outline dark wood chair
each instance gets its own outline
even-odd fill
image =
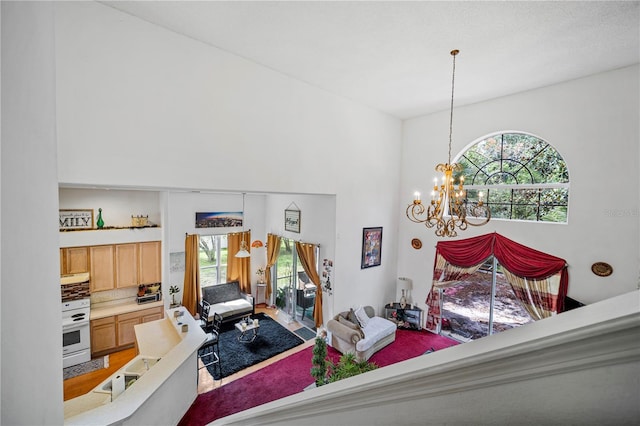
[[[207,339],[200,347],[198,351],[198,358],[202,361],[202,365],[197,368],[200,369],[213,365],[214,365],[214,373],[217,367],[221,380],[222,378],[221,359],[219,349],[219,335],[222,322],[222,318],[219,314],[215,313],[212,322],[208,321],[210,307],[208,303],[207,303],[202,306],[201,326],[206,333]]]

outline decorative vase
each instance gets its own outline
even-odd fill
[[[104,225],[104,222],[102,218],[102,210],[103,209],[99,208],[99,212],[97,222],[96,221],[97,227],[98,229],[102,229]]]
[[[399,303],[401,308],[404,309],[406,306],[407,305],[405,295],[405,289],[402,289],[402,295],[400,299],[400,303]]]

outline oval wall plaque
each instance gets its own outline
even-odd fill
[[[422,246],[422,241],[417,238],[415,238],[411,240],[411,246],[415,249],[420,249]]]
[[[599,276],[605,277],[611,275],[613,271],[612,267],[608,263],[602,262],[597,262],[592,265],[591,269],[593,273]]]

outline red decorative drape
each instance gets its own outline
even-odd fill
[[[442,241],[437,243],[434,269],[433,286],[426,300],[429,310],[427,317],[427,328],[439,331],[441,317],[440,296],[440,287],[443,282],[462,279],[462,277],[471,273],[493,254],[504,268],[517,277],[532,280],[543,280],[560,273],[560,283],[557,288],[545,287],[545,291],[539,288],[529,287],[523,291],[521,281],[518,287],[511,283],[517,298],[526,303],[533,303],[543,310],[552,314],[563,312],[568,285],[568,272],[565,260],[522,245],[496,233],[471,238],[452,241]]]

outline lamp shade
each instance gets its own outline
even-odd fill
[[[397,280],[397,290],[401,290],[404,289],[405,291],[413,289],[412,288],[412,280],[409,278],[403,277],[399,277]]]

